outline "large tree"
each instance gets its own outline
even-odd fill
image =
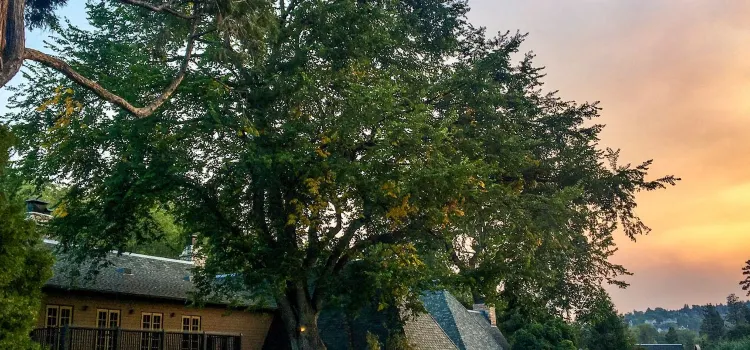
[[[207,292],[270,293],[276,300],[294,349],[325,348],[317,332],[317,316],[325,304],[376,301],[379,307],[415,304],[422,289],[456,281],[481,298],[495,290],[512,290],[517,300],[531,300],[545,308],[570,309],[568,305],[590,303],[599,282],[625,271],[605,261],[613,251],[612,234],[614,222],[635,220],[633,194],[640,189],[654,189],[676,180],[670,176],[654,182],[644,181],[648,163],[634,168],[602,165],[617,154],[597,151],[596,136],[602,127],[583,124],[599,114],[595,105],[576,105],[539,92],[540,73],[529,57],[516,64],[511,60],[523,37],[510,35],[489,38],[466,22],[467,5],[461,0],[391,1],[291,1],[272,13],[275,30],[251,28],[228,37],[202,26],[191,70],[166,107],[147,118],[139,118],[35,65],[28,70],[35,84],[18,90],[11,103],[19,112],[9,116],[25,143],[20,147],[26,170],[43,180],[54,179],[71,185],[52,227],[66,249],[102,257],[111,249],[126,250],[155,238],[156,218],[145,214],[159,203],[172,203],[184,230],[199,235],[200,250],[206,259],[196,282]],[[61,28],[55,49],[76,63],[83,73],[128,99],[142,97],[141,86],[157,86],[165,70],[146,49],[156,42],[153,33],[171,28],[132,8],[103,3],[87,7],[94,31]],[[625,231],[634,237],[644,227],[637,221]],[[180,45],[177,33],[162,46]],[[476,266],[460,267],[461,259],[476,260]],[[468,254],[465,250],[478,243],[486,247]],[[217,284],[216,274],[230,274]],[[534,292],[536,278],[544,288]]]
[[[733,293],[727,296],[727,320],[734,326],[738,326],[747,323],[747,312],[748,310],[745,302],[740,301],[739,297]]]
[[[723,319],[714,305],[709,304],[704,307],[703,321],[700,328],[700,334],[706,337],[710,341],[714,342],[719,340],[723,337],[725,330],[725,324]]]
[[[43,247],[41,233],[35,229],[33,221],[25,220],[23,200],[18,194],[21,183],[19,178],[9,173],[9,149],[13,140],[7,128],[0,123],[0,224],[0,284],[0,349],[26,349],[34,347],[28,335],[34,325],[41,301],[41,287],[51,275],[52,256],[48,250]]]

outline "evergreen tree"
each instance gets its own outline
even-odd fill
[[[704,318],[700,328],[701,335],[706,337],[710,341],[718,341],[724,334],[725,329],[724,324],[724,320],[719,313],[714,305],[709,304],[704,307]]]
[[[0,124],[0,349],[25,349],[34,347],[29,336],[40,308],[41,288],[44,282],[51,277],[52,258],[50,252],[42,246],[41,235],[35,228],[33,222],[25,219],[23,199],[18,196],[21,181],[9,173],[8,163],[9,159],[9,150],[13,139],[6,127]]]
[[[679,338],[675,328],[673,327],[669,327],[669,329],[665,337],[665,342],[669,344],[676,344],[679,342]]]
[[[729,322],[734,326],[736,326],[747,323],[746,317],[748,316],[746,314],[747,308],[745,303],[739,300],[738,296],[733,293],[727,297],[727,321]]]
[[[626,325],[622,316],[618,314],[613,304],[607,295],[603,293],[596,298],[593,304],[580,318],[582,333],[582,344],[585,349],[592,350],[614,350],[633,349],[635,342]]]

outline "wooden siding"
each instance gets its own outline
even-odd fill
[[[182,316],[201,316],[201,331],[242,335],[242,350],[261,350],[274,315],[269,312],[251,312],[235,310],[231,311],[221,307],[209,306],[202,308],[195,308],[187,307],[179,301],[160,301],[113,295],[100,295],[68,291],[46,291],[43,299],[37,324],[39,328],[44,327],[46,318],[45,314],[47,305],[73,306],[72,326],[87,327],[97,327],[97,309],[120,310],[120,328],[127,329],[141,329],[141,313],[163,313],[163,329],[167,331],[182,331]]]

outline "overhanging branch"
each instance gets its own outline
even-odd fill
[[[45,66],[60,72],[73,81],[96,94],[101,98],[118,106],[126,110],[137,117],[141,118],[146,117],[152,114],[172,96],[186,75],[188,66],[192,55],[198,21],[194,20],[191,25],[190,33],[187,39],[186,53],[178,73],[169,85],[150,103],[143,107],[137,107],[133,105],[120,96],[113,93],[103,87],[96,82],[82,75],[75,70],[66,62],[58,58],[27,47],[24,51],[24,59],[35,61]]]
[[[154,12],[162,12],[170,14],[180,18],[187,19],[193,19],[194,17],[183,13],[171,8],[172,3],[165,3],[157,6],[144,1],[136,0],[119,0],[119,2],[147,9]]]

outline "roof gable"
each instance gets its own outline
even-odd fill
[[[424,305],[427,310],[434,318],[440,326],[460,350],[479,350],[502,349],[502,347],[497,339],[493,335],[490,329],[491,325],[481,314],[473,315],[457,300],[447,291],[426,292],[422,298]]]

